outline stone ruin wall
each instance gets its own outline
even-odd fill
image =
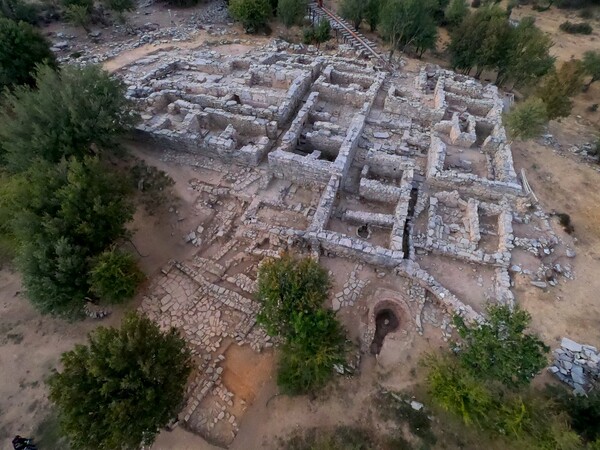
[[[252,166],[266,164],[272,177],[322,189],[321,200],[307,230],[288,230],[277,227],[269,228],[275,233],[289,234],[307,242],[315,249],[384,267],[394,267],[405,276],[414,277],[449,309],[476,315],[440,286],[430,274],[425,275],[414,261],[414,244],[429,251],[496,267],[496,291],[500,302],[512,301],[507,267],[512,246],[512,217],[508,206],[498,211],[499,248],[491,255],[476,249],[479,237],[477,212],[483,203],[503,202],[506,206],[523,193],[512,164],[512,156],[501,121],[503,103],[495,87],[482,85],[472,79],[430,66],[424,67],[411,82],[401,87],[386,72],[373,72],[369,65],[346,59],[262,53],[255,56],[230,58],[192,54],[185,60],[180,58],[149,70],[143,76],[130,78],[129,95],[145,109],[167,115],[161,120],[145,120],[137,129],[138,137],[170,151],[211,156],[223,161]],[[410,216],[411,192],[418,188],[418,210],[429,204],[429,233],[436,235],[440,225],[435,220],[436,192],[457,192],[467,200],[468,239],[461,245],[442,244],[430,237],[422,242],[418,236],[404,237],[413,230]],[[391,230],[387,247],[374,245],[359,238],[327,229],[338,197],[347,193],[357,195],[366,202],[373,201],[393,205],[389,214],[350,209],[342,212],[341,219],[354,224],[367,223]],[[467,149],[476,145],[478,123],[490,131],[480,148],[488,157],[487,177],[443,167],[447,156],[446,143]],[[401,152],[414,148],[426,153],[426,163],[418,169],[412,157],[383,151],[379,143],[361,144],[366,127],[381,126],[395,132],[394,122],[403,128]],[[320,110],[322,103],[335,110],[349,106],[356,110],[351,119],[341,123],[332,123],[330,114]],[[182,71],[199,71],[205,79],[235,77],[229,84],[212,81],[204,86],[177,75]],[[394,118],[392,122],[371,118],[375,98],[384,88],[382,113]],[[169,128],[170,113],[185,117],[176,130]],[[307,154],[296,151],[301,140],[313,151]],[[350,176],[351,170],[359,170],[358,180]],[[430,191],[428,201],[421,191],[424,187]],[[223,131],[203,135],[212,127]],[[403,250],[408,241],[408,253]]]

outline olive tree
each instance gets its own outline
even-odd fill
[[[132,449],[151,444],[159,430],[175,417],[181,406],[188,375],[191,370],[190,352],[174,327],[163,333],[158,326],[147,318],[130,313],[124,319],[120,328],[99,328],[89,334],[87,344],[78,346],[62,355],[62,371],[51,376],[49,380],[51,401],[56,405],[62,430],[74,448],[88,450]]]

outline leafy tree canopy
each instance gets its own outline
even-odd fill
[[[364,0],[342,0],[339,12],[342,17],[350,21],[357,31],[365,15],[367,4]]]
[[[563,63],[558,70],[554,70],[546,75],[536,90],[535,95],[542,99],[546,107],[549,119],[554,119],[568,116],[572,108],[572,101],[570,98],[581,90],[583,85],[584,71],[581,61],[577,60],[572,60]]]
[[[536,335],[525,333],[531,319],[530,315],[525,311],[518,308],[512,310],[506,306],[491,305],[487,310],[487,320],[480,324],[467,324],[457,315],[454,320],[458,332],[462,340],[458,356],[462,365],[471,372],[474,377],[485,380],[487,379],[496,380],[507,386],[527,385],[535,375],[547,365],[546,355],[549,349]]]
[[[117,239],[127,234],[124,224],[132,218],[134,208],[127,197],[128,187],[125,180],[109,171],[97,158],[85,157],[81,162],[75,159],[63,160],[56,165],[43,161],[38,161],[26,172],[19,175],[13,189],[3,202],[16,208],[10,221],[10,227],[18,243],[17,263],[23,275],[23,281],[30,299],[41,311],[62,315],[71,315],[80,312],[89,289],[88,271],[93,258],[104,250]]]
[[[396,48],[405,51],[410,45],[421,55],[425,50],[434,48],[437,37],[437,27],[432,12],[437,7],[438,3],[433,0],[388,0],[382,9],[380,29],[383,37],[390,42],[391,46],[390,58]]]
[[[309,314],[321,307],[327,298],[330,285],[327,272],[315,261],[309,258],[297,260],[289,254],[285,254],[279,259],[274,259],[266,261],[260,266],[258,274],[258,297],[262,304],[261,310],[258,316],[258,322],[263,325],[271,336],[286,336],[294,333],[294,320],[298,314]]]
[[[75,449],[94,450],[132,449],[152,443],[159,429],[165,426],[177,413],[180,408],[187,379],[191,369],[191,358],[183,340],[174,328],[163,334],[158,326],[147,318],[130,313],[124,319],[120,329],[102,327],[89,334],[87,345],[77,345],[74,350],[64,353],[61,359],[64,368],[62,372],[52,375],[49,381],[51,401],[57,406],[62,429]]]
[[[272,6],[269,0],[229,0],[229,11],[234,19],[240,21],[248,33],[253,33],[258,31],[266,26],[272,14]]]
[[[280,362],[277,381],[285,393],[292,394],[300,394],[316,390],[323,387],[333,376],[333,366],[337,364],[344,364],[345,344],[346,346],[344,331],[331,310],[319,309],[312,313],[295,315],[293,323],[294,333],[284,345]]]
[[[9,170],[15,172],[26,170],[35,159],[40,158],[55,163],[66,157],[74,156],[80,158],[86,155],[93,155],[100,149],[111,149],[116,147],[116,138],[126,131],[134,122],[135,118],[130,111],[129,102],[124,98],[125,87],[122,82],[114,78],[97,66],[87,66],[83,68],[67,66],[58,74],[49,67],[40,68],[35,78],[37,90],[19,86],[12,94],[7,94],[3,100],[4,107],[0,114],[0,158]]]
[[[273,259],[262,264],[259,269],[258,284],[258,297],[262,304],[258,319],[270,335],[279,336],[284,340],[278,374],[278,383],[284,392],[291,394],[299,394],[309,392],[323,387],[333,374],[334,365],[343,363],[345,356],[345,333],[333,312],[323,307],[330,285],[327,272],[315,261],[309,258],[297,260],[287,253],[279,259]]]
[[[144,275],[139,269],[133,256],[129,253],[117,250],[113,248],[105,251],[97,257],[90,272],[90,290],[101,299],[113,303],[118,303],[128,299],[132,298],[138,285],[144,280]]]
[[[278,0],[277,11],[277,16],[286,27],[290,27],[293,25],[299,24],[304,16],[307,6],[307,0]]]
[[[38,5],[21,0],[0,0],[0,19],[2,17],[16,21],[16,22],[23,21],[28,23],[34,25],[38,22],[38,13],[39,9]]]
[[[49,47],[49,43],[39,31],[29,24],[24,22],[17,22],[0,16],[0,92],[6,87],[11,87],[25,84],[31,86],[35,85],[36,80],[34,74],[37,64],[46,64],[54,70],[57,66],[55,58]],[[2,139],[0,135],[0,147]],[[0,116],[0,121],[4,120]]]
[[[532,97],[524,102],[519,104],[507,115],[505,120],[506,126],[512,136],[517,139],[530,139],[538,136],[541,132],[548,119],[546,107],[543,101],[536,97]]]
[[[553,44],[550,38],[536,26],[533,17],[526,17],[520,21],[518,25],[510,30],[508,44],[504,61],[500,58],[500,63],[497,68],[498,74],[496,84],[501,85],[510,80],[515,84],[521,86],[530,84],[544,75],[554,66],[555,57],[550,56],[549,52]]]
[[[464,19],[469,13],[469,7],[466,0],[451,0],[444,12],[445,18],[448,24],[452,27],[458,26]]]
[[[588,86],[594,82],[600,80],[600,51],[586,51],[584,54],[582,62],[583,62],[583,67],[587,75],[592,77],[590,82],[589,82]]]

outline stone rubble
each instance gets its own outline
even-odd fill
[[[573,387],[575,395],[584,395],[588,390],[592,388],[592,384],[597,381],[600,376],[600,353],[597,348],[590,345],[580,344],[568,338],[564,337],[561,341],[561,347],[553,351],[554,357],[554,363],[547,369],[552,373],[560,380]]]

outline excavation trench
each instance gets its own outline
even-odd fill
[[[370,349],[372,354],[379,354],[383,345],[386,335],[396,330],[399,326],[399,321],[395,313],[390,309],[383,309],[377,313],[375,320],[376,329],[374,338]]]

